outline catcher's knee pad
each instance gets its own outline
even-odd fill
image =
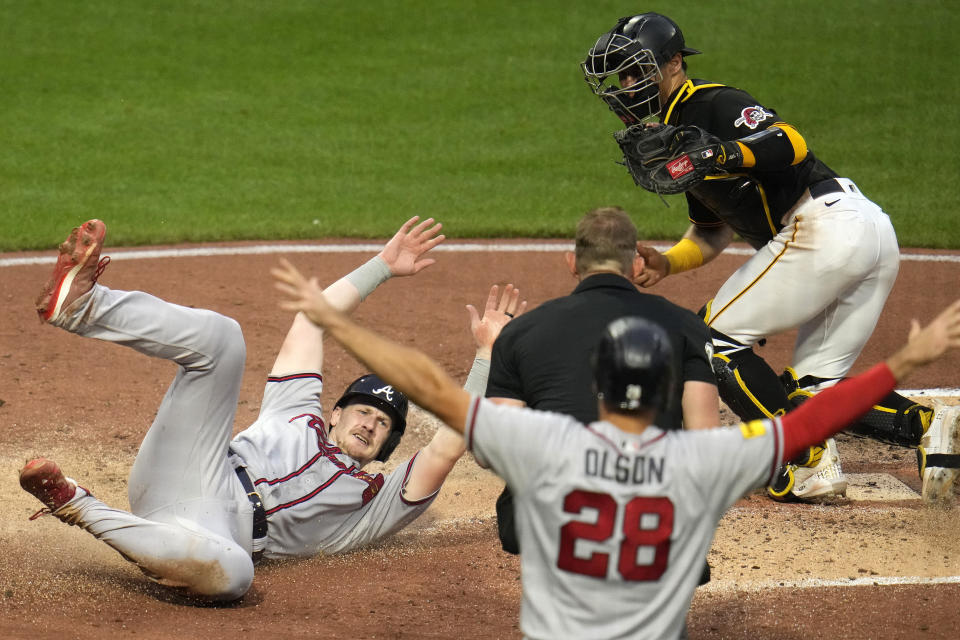
[[[719,394],[724,403],[744,421],[773,417],[784,414],[791,406],[789,399],[777,375],[768,364],[750,348],[712,329],[714,348],[713,363]]]

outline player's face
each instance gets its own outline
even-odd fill
[[[635,65],[621,71],[618,76],[619,83],[622,89],[627,89],[638,83],[641,76],[641,72],[638,66]]]
[[[343,451],[363,465],[375,459],[390,433],[392,426],[392,420],[390,416],[374,406],[356,403],[335,409],[331,416],[331,429],[330,434],[334,443]]]

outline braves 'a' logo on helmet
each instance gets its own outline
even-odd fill
[[[751,129],[756,129],[762,121],[775,116],[757,104],[743,109],[739,118],[734,123],[734,127],[745,126]]]
[[[392,402],[393,398],[394,388],[390,385],[386,385],[386,386],[372,390],[371,393],[377,395],[382,394],[387,400]]]

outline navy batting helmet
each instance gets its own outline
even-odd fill
[[[398,445],[406,427],[406,419],[409,403],[406,396],[374,374],[367,374],[357,379],[351,383],[337,402],[334,408],[343,407],[352,404],[364,404],[376,407],[388,414],[391,418],[392,424],[391,431],[376,457],[377,461],[384,462]]]
[[[652,12],[621,18],[613,28],[599,37],[581,66],[586,80],[595,94],[599,96],[628,127],[660,113],[659,83],[661,79],[660,67],[680,52],[684,56],[697,54],[701,51],[686,47],[683,35],[678,25],[666,16]],[[619,74],[628,70],[637,79],[636,84],[626,88],[619,86]]]
[[[594,352],[592,364],[597,395],[604,405],[614,410],[629,411],[644,409],[653,409],[660,411],[668,408],[674,389],[673,349],[668,335],[661,326],[637,317],[624,317],[611,322],[604,332]]]

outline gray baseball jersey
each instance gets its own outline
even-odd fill
[[[241,459],[263,501],[269,525],[264,553],[265,557],[308,556],[319,552],[334,553],[348,550],[383,537],[404,527],[426,510],[437,494],[415,501],[406,500],[401,493],[417,457],[411,459],[387,475],[362,472],[356,462],[328,439],[320,405],[322,379],[320,373],[302,373],[268,379],[258,420],[232,440],[231,448]]]
[[[640,435],[625,433],[606,421],[585,425],[567,416],[496,404],[473,397],[465,428],[466,444],[480,463],[489,466],[505,480],[515,497],[522,554],[523,597],[520,626],[529,638],[678,638],[683,632],[688,609],[717,525],[724,512],[747,491],[768,484],[782,457],[782,428],[779,421],[757,421],[734,427],[689,432],[665,431],[651,425]]]

